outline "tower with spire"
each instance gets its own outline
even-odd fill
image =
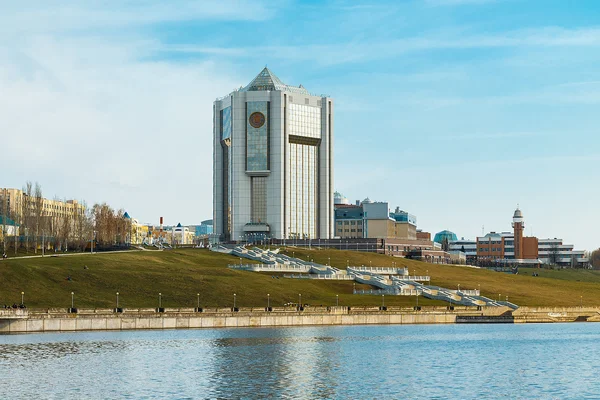
[[[513,218],[512,226],[514,230],[514,259],[524,259],[523,250],[523,241],[524,243],[523,234],[525,225],[523,215],[517,204],[517,208],[514,213]]]
[[[271,238],[284,239],[302,239],[331,238],[334,232],[333,193],[333,99],[326,96],[313,96],[302,85],[296,86],[286,85],[266,66],[249,84],[215,101],[213,107],[213,209],[214,231],[224,241],[254,241]]]

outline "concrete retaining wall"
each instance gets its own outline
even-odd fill
[[[126,309],[124,313],[114,313],[109,310],[80,312],[76,314],[56,312],[21,312],[20,318],[6,318],[6,315],[0,315],[0,333],[25,333],[65,331],[124,330],[147,329],[180,329],[230,327],[262,327],[330,325],[385,324],[426,324],[455,323],[456,313],[444,310],[424,312],[407,311],[403,312],[396,311],[360,310],[356,313],[346,307],[332,307],[329,311],[317,312],[275,312],[258,311],[250,312],[217,312],[172,312],[158,313],[151,310],[134,313]]]
[[[456,316],[488,316],[513,315],[515,323],[524,322],[547,322],[600,321],[600,308],[531,308],[523,307],[513,311],[507,307],[474,307],[456,306],[452,312],[443,307],[424,307],[419,311],[415,311],[411,308],[391,307],[383,312],[376,307],[311,307],[301,311],[289,307],[274,308],[268,312],[263,308],[242,308],[237,313],[228,308],[205,309],[198,313],[192,308],[165,309],[165,312],[158,312],[154,309],[126,309],[118,313],[110,309],[98,309],[78,310],[78,313],[68,313],[68,309],[19,310],[0,310],[0,333],[23,333],[67,331],[122,330],[149,329],[181,329],[231,327],[261,327],[327,325],[396,324],[425,324],[456,323]]]

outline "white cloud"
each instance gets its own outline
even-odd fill
[[[600,47],[600,28],[594,27],[569,29],[558,27],[545,27],[533,29],[523,29],[494,34],[448,35],[428,35],[398,39],[320,44],[307,44],[292,46],[270,46],[214,48],[205,46],[169,44],[161,47],[161,51],[193,53],[204,55],[218,54],[223,56],[236,57],[276,58],[287,61],[301,62],[310,61],[323,66],[330,66],[349,63],[373,62],[415,52],[455,49],[454,50],[512,48],[545,48],[550,47],[573,48],[593,48]]]
[[[19,187],[27,180],[40,181],[47,197],[55,196],[82,199],[89,203],[105,201],[115,207],[128,209],[132,216],[148,221],[164,216],[169,223],[193,223],[212,216],[212,100],[239,85],[239,80],[228,74],[225,62],[217,65],[210,61],[182,63],[148,61],[158,44],[152,40],[139,40],[135,35],[117,38],[84,36],[75,39],[60,35],[35,35],[23,36],[18,42],[0,49],[0,125],[2,154],[0,158],[1,186]]]
[[[274,16],[278,9],[287,3],[286,1],[270,4],[262,1],[240,0],[175,0],[167,2],[152,0],[130,0],[115,2],[113,7],[108,7],[106,1],[94,0],[79,1],[75,0],[32,0],[25,2],[3,2],[0,18],[0,31],[15,36],[24,32],[30,34],[34,32],[51,33],[75,31],[89,32],[96,28],[113,27],[132,27],[159,22],[202,20],[224,20],[231,21],[248,20],[259,21],[268,19]]]

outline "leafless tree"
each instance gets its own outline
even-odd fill
[[[591,253],[589,259],[589,261],[593,269],[600,269],[600,248],[592,252]]]
[[[555,242],[551,244],[548,254],[548,260],[550,265],[557,265],[559,261],[560,257],[560,249],[559,244]]]
[[[22,220],[23,236],[25,239],[25,248],[26,252],[29,252],[31,240],[30,241],[31,228],[33,220],[33,211],[34,207],[33,196],[33,185],[31,181],[27,181],[23,188],[22,211]]]

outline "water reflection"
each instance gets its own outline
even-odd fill
[[[26,378],[34,384],[23,384],[23,379],[0,379],[0,397],[17,398],[301,398],[532,398],[594,398],[600,389],[596,376],[600,363],[595,355],[599,349],[600,324],[554,324],[550,325],[420,326],[376,326],[160,331],[106,332],[0,336],[0,370],[3,376]]]

